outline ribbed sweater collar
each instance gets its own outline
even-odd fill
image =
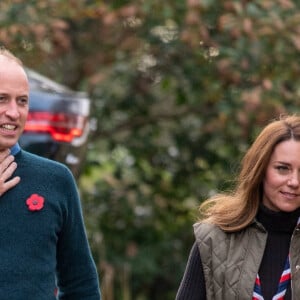
[[[11,150],[11,155],[14,155],[15,156],[21,149],[19,145],[19,143],[16,143],[12,148],[11,146],[10,152]]]
[[[300,215],[300,208],[292,212],[284,212],[280,211],[280,212],[273,211],[269,209],[262,204],[261,204],[259,208],[257,216],[257,220],[263,225],[268,232],[274,231],[275,232],[283,232],[292,234],[292,233],[295,228],[297,224],[298,219]]]

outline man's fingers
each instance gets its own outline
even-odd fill
[[[8,155],[9,157],[10,151],[11,150],[7,149],[3,151],[0,151],[0,162],[4,160]]]
[[[17,165],[15,161],[14,163],[14,156],[8,154],[11,152],[8,150],[9,151],[4,151],[0,152],[0,196],[13,187],[19,183],[20,179],[21,178],[17,176],[12,178],[11,177],[16,169]]]
[[[9,163],[7,167],[1,172],[1,164],[0,167],[0,177],[4,182],[11,177],[13,173],[16,169],[17,167],[17,163],[12,160],[12,161],[7,158],[7,162],[5,163]]]
[[[9,190],[10,189],[16,185],[20,182],[20,177],[18,176],[15,177],[5,182],[5,191]]]
[[[10,155],[5,158],[4,159],[1,163],[0,161],[0,176],[5,172],[8,167],[12,164],[14,160],[14,156],[12,155]]]
[[[7,191],[12,188],[20,182],[20,177],[18,176],[15,177],[3,183],[1,179],[0,182],[0,196],[2,195]]]

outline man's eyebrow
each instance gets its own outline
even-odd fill
[[[20,94],[18,97],[17,95],[18,99],[20,97],[24,97],[29,98],[29,94],[25,93],[26,94]],[[3,96],[9,96],[10,94],[6,92],[1,92],[1,89],[0,91],[0,95]]]

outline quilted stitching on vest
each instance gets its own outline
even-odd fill
[[[194,231],[202,262],[206,284],[207,300],[247,300],[252,299],[253,288],[255,280],[263,254],[267,236],[266,232],[259,228],[254,224],[242,231],[234,233],[226,233],[214,225],[205,223],[198,223],[194,225]]]

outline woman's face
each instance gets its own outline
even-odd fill
[[[300,205],[300,142],[291,139],[280,143],[276,146],[272,154],[269,162],[267,166],[265,177],[263,183],[263,204],[270,209],[276,211],[281,211],[290,212],[296,210]]]

